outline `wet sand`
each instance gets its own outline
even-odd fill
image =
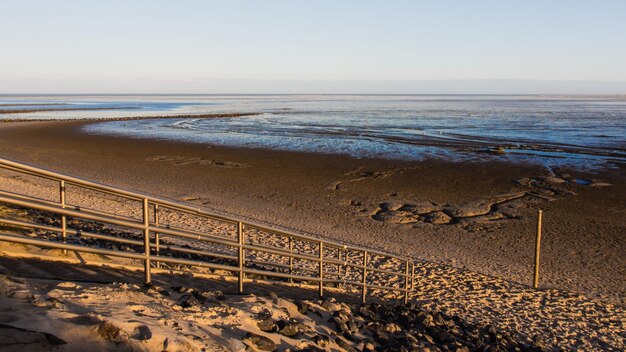
[[[571,290],[624,304],[626,262],[622,256],[626,231],[626,167],[598,170],[594,173],[555,169],[556,176],[537,165],[515,165],[504,162],[459,163],[436,160],[413,162],[372,159],[357,159],[345,156],[225,147],[169,141],[106,136],[85,135],[79,129],[88,122],[26,122],[0,124],[0,156],[122,187],[165,196],[222,212],[365,246],[372,246],[400,254],[450,265],[524,284],[530,284],[532,277],[536,209],[544,208],[544,234],[542,245],[541,287]],[[593,180],[592,186],[576,184],[573,179]]]

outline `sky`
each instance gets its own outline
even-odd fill
[[[449,1],[443,0],[421,1],[323,1],[236,1],[63,1],[16,1],[0,0],[0,93],[376,93],[392,94],[485,93],[626,93],[626,1],[559,0],[543,1]]]

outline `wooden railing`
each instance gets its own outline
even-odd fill
[[[320,296],[324,295],[324,288],[334,285],[358,288],[362,302],[366,301],[369,291],[397,292],[406,304],[414,287],[414,265],[410,260],[384,252],[322,239],[312,236],[274,228],[261,224],[207,211],[194,206],[73,177],[0,158],[0,203],[40,213],[53,220],[53,224],[38,223],[31,217],[19,219],[3,216],[0,220],[0,224],[32,229],[57,236],[50,239],[33,238],[12,234],[0,234],[0,240],[28,245],[126,258],[142,261],[145,283],[150,285],[153,267],[178,265],[188,269],[229,271],[238,277],[238,291],[243,292],[247,277],[256,276],[316,285]],[[79,242],[78,239],[88,239],[127,245],[133,251],[102,248]],[[135,236],[120,236],[118,232],[108,232],[85,230],[85,225],[90,223],[103,224],[128,231]],[[28,182],[36,195],[16,188],[15,184],[26,178],[37,180]],[[99,209],[94,205],[98,200],[109,202],[105,209]],[[54,189],[55,195],[40,196],[43,191]],[[76,196],[89,197],[87,202]],[[118,209],[112,214],[110,208]],[[196,228],[201,225],[209,228]]]

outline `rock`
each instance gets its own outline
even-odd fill
[[[263,309],[263,310],[258,313],[257,312],[257,317],[261,320],[266,320],[271,319],[273,315],[271,311],[267,309]]]
[[[219,300],[224,300],[226,298],[224,293],[222,291],[218,290],[214,291],[211,291],[209,292],[211,296],[212,296]]]
[[[336,339],[335,337],[335,342],[339,347],[343,349],[347,352],[358,352],[357,350],[344,340],[342,338],[338,337]]]
[[[394,323],[388,323],[385,327],[385,331],[388,333],[392,334],[396,334],[400,332],[401,332],[401,327],[398,325]]]
[[[340,305],[337,304],[335,299],[331,297],[331,298],[326,299],[322,302],[321,307],[327,311],[329,312],[333,312],[338,310],[340,309]]]
[[[318,334],[313,337],[312,340],[315,344],[323,348],[327,346],[330,341],[330,340],[327,336]]]
[[[424,327],[429,327],[434,325],[433,316],[429,314],[426,314],[423,319],[421,323]]]
[[[410,335],[404,336],[398,336],[394,338],[384,346],[388,351],[405,351],[414,350],[418,345],[418,340]]]
[[[288,337],[293,337],[298,334],[308,330],[308,329],[305,325],[294,320],[290,320],[286,321],[282,320],[277,323],[278,329],[278,333]]]
[[[412,212],[400,211],[392,211],[390,212],[389,213],[389,218],[388,220],[393,223],[402,224],[417,223],[421,218],[422,217],[414,215]]]
[[[416,317],[408,312],[401,312],[399,316],[398,316],[396,320],[397,324],[401,326],[401,327],[408,328],[412,326],[412,322],[413,322],[415,318]]]
[[[151,331],[148,326],[144,325],[140,325],[134,329],[133,335],[131,337],[135,339],[143,341],[148,340],[152,338],[152,334]]]
[[[194,296],[193,294],[184,294],[178,299],[178,303],[181,307],[186,308],[199,305],[200,303]]]
[[[429,335],[427,334],[423,334],[422,337],[425,340],[430,344],[435,344],[435,342],[433,338]]]
[[[361,316],[370,320],[374,320],[376,318],[376,314],[371,310],[366,307],[368,306],[364,306],[364,305],[360,307],[359,306],[359,311],[358,311]]]
[[[331,319],[337,323],[345,323],[349,321],[351,319],[343,312],[339,311],[335,311]]]
[[[429,334],[433,337],[436,342],[440,344],[445,344],[450,343],[455,341],[454,337],[449,333],[445,331],[438,328],[432,328],[432,326],[429,330]]]
[[[433,320],[435,325],[440,326],[446,325],[446,322],[443,316],[439,313],[435,313],[434,315],[433,313]]]
[[[393,206],[389,203],[388,202],[384,202],[379,204],[379,208],[383,210],[388,211],[393,210]]]
[[[192,289],[182,286],[175,286],[171,288],[173,291],[179,293],[183,293],[190,292]]]
[[[485,330],[489,335],[492,339],[495,339],[496,335],[497,335],[497,331],[495,327],[490,325],[489,325],[485,327]]]
[[[388,342],[389,338],[388,334],[383,327],[377,325],[374,329],[374,333],[373,335],[376,342],[382,345],[384,345]]]
[[[272,340],[266,337],[251,333],[247,333],[247,334],[243,339],[243,343],[249,346],[257,349],[263,351],[275,351],[277,346]]]
[[[20,299],[24,299],[33,300],[34,298],[33,294],[30,291],[26,290],[16,290],[18,291],[14,291],[7,294],[8,297]]]
[[[352,319],[347,322],[347,325],[350,332],[355,333],[359,330],[359,327],[357,323]]]
[[[437,211],[432,213],[427,217],[427,221],[433,224],[449,224],[452,220],[452,218],[448,215],[441,211]]]
[[[311,306],[311,304],[305,301],[301,300],[295,300],[294,303],[297,307],[298,312],[301,314],[306,314],[310,308]]]
[[[208,298],[202,293],[194,290],[191,293],[193,296],[198,302],[202,304],[206,303],[206,302]]]
[[[105,340],[111,342],[118,343],[123,342],[122,332],[119,328],[114,325],[110,323],[105,321],[98,325],[96,330],[99,336]]]
[[[372,216],[372,219],[379,221],[386,221],[392,218],[391,212],[385,210],[381,210],[376,213],[376,214]]]
[[[338,332],[345,335],[350,333],[350,330],[347,324],[346,323],[336,322],[335,321],[337,333]]]
[[[363,346],[362,352],[374,352],[376,350],[374,344],[371,342],[366,342]]]
[[[274,333],[279,331],[278,325],[271,320],[270,319],[266,319],[258,322],[257,325],[260,330],[264,332]]]

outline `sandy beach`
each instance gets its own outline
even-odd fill
[[[361,245],[372,246],[421,259],[444,263],[525,284],[530,284],[534,249],[536,209],[544,209],[541,287],[566,289],[623,300],[624,291],[624,259],[622,253],[626,231],[626,210],[623,205],[626,194],[626,167],[585,172],[570,170],[555,170],[556,176],[539,166],[488,162],[482,163],[455,163],[438,160],[415,162],[352,158],[347,156],[297,153],[258,149],[230,148],[200,144],[83,134],[80,129],[86,122],[39,122],[0,124],[0,153],[4,157],[101,182],[176,199],[228,214],[236,214],[265,223]],[[590,186],[565,181],[569,178],[595,180]]]
[[[473,322],[493,323],[509,331],[518,331],[528,339],[537,334],[544,336],[550,346],[557,346],[561,340],[570,348],[620,348],[623,344],[624,267],[623,249],[626,219],[623,201],[626,197],[626,167],[585,172],[573,170],[547,170],[539,166],[491,162],[466,163],[431,160],[416,162],[353,158],[347,156],[222,147],[212,145],[85,134],[80,130],[87,122],[26,122],[0,124],[0,155],[6,158],[125,188],[167,197],[226,214],[236,214],[252,220],[362,246],[368,246],[411,257],[424,263],[416,271],[424,275],[418,286],[418,302],[425,307],[458,315]],[[540,290],[530,290],[534,249],[536,211],[544,209],[543,237]],[[584,337],[582,330],[599,330]],[[603,320],[610,324],[597,329]],[[580,185],[576,179],[589,181]],[[575,318],[582,311],[583,319]]]

